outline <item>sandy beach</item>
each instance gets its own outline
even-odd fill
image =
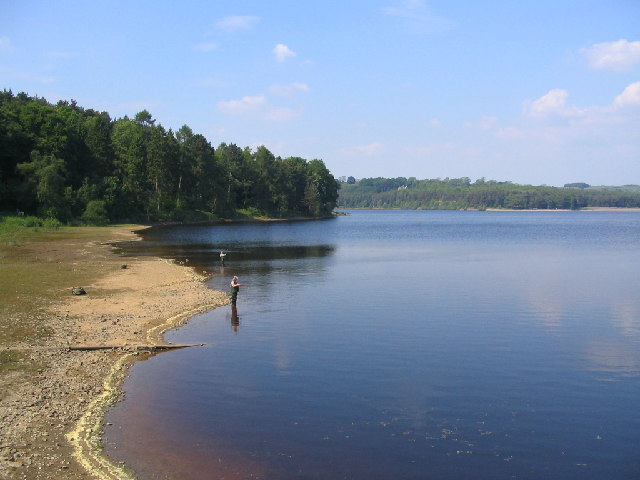
[[[122,258],[112,253],[113,248],[105,242],[83,241],[71,242],[64,236],[57,251],[55,241],[29,247],[26,261],[44,261],[51,265],[66,265],[71,273],[85,265],[97,265],[93,283],[82,285],[87,295],[71,295],[75,275],[68,274],[68,284],[60,285],[58,293],[34,310],[9,319],[11,311],[0,326],[19,321],[36,325],[44,334],[22,336],[19,341],[5,342],[0,346],[0,353],[11,360],[13,353],[20,356],[3,371],[0,383],[0,478],[17,479],[118,479],[135,478],[125,466],[113,463],[102,455],[101,440],[103,414],[119,397],[119,387],[126,374],[127,367],[144,353],[144,347],[163,345],[162,333],[183,323],[195,314],[229,303],[228,294],[208,289],[204,283],[206,279],[189,268],[156,258]],[[129,228],[112,229],[108,232],[113,240],[131,240],[137,237]],[[36,294],[39,285],[30,285]],[[93,350],[104,346],[117,348]],[[93,276],[85,272],[83,279]]]

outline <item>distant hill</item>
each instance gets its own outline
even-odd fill
[[[381,178],[363,178],[351,184],[341,182],[337,207],[348,208],[430,209],[469,209],[482,210],[490,208],[503,209],[579,209],[589,207],[640,207],[640,185],[610,186],[592,186],[585,184],[566,184],[579,186],[558,187],[523,185],[492,180],[479,179],[472,183],[468,177],[449,179],[429,179],[419,180],[413,177]]]

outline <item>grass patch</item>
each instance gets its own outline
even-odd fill
[[[0,215],[0,244],[17,245],[21,243],[28,236],[34,233],[44,231],[55,231],[63,225],[56,219],[43,219],[32,216],[21,217],[15,216]]]
[[[42,366],[40,363],[34,362],[29,358],[29,352],[22,350],[7,350],[3,351],[0,351],[0,376],[8,375],[13,372],[24,372],[26,367],[30,373],[36,373]]]
[[[130,239],[130,232],[135,226],[83,227],[69,227],[33,217],[6,217],[0,217],[0,400],[10,394],[14,387],[28,381],[40,371],[46,368],[37,352],[40,347],[47,346],[48,339],[53,336],[49,307],[71,295],[71,289],[74,285],[87,287],[106,274],[120,268],[119,258],[102,245],[122,239]],[[90,294],[97,295],[108,293],[90,290]]]
[[[43,226],[29,227],[17,222],[3,222],[3,227],[0,231],[0,322],[0,345],[9,345],[15,341],[35,342],[47,336],[48,332],[41,317],[47,306],[69,295],[72,287],[89,285],[105,274],[119,267],[116,259],[100,243],[117,240],[116,231],[131,230],[123,226],[103,227],[49,227]],[[7,241],[6,238],[19,238],[19,241]]]

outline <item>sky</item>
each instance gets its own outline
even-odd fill
[[[578,182],[600,185],[640,184],[640,0],[392,0],[256,1],[132,0],[88,1],[0,0],[0,88],[42,97],[51,102],[75,99],[80,106],[108,112],[113,118],[132,117],[145,108],[164,128],[176,130],[185,124],[206,137],[214,147],[223,142],[254,148],[264,145],[277,156],[322,159],[334,176],[486,179],[536,185],[555,185]]]

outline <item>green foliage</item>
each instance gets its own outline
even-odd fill
[[[64,222],[80,220],[85,223],[102,224],[110,220],[139,222],[214,219],[226,216],[235,216],[238,209],[262,215],[277,216],[328,215],[335,206],[337,197],[336,181],[320,160],[307,161],[296,157],[286,159],[276,158],[264,145],[253,150],[223,143],[215,150],[203,135],[195,134],[186,124],[175,133],[158,124],[147,110],[139,111],[132,120],[127,117],[112,120],[108,113],[80,108],[74,100],[53,105],[43,99],[5,91],[0,92],[0,209],[10,211],[19,210]]]
[[[105,201],[99,200],[90,200],[87,204],[85,211],[82,215],[81,218],[84,223],[90,225],[105,225],[109,223],[109,219]]]
[[[0,244],[12,244],[10,245],[20,244],[24,236],[31,232],[40,231],[47,231],[56,230],[63,225],[58,220],[49,218],[45,219],[33,216],[24,216],[0,215]]]
[[[473,183],[466,177],[455,179],[431,179],[421,180],[400,177],[395,179],[375,178],[362,179],[354,184],[342,184],[338,201],[340,208],[391,208],[414,209],[485,209],[489,208],[506,209],[578,209],[588,207],[640,207],[640,190],[627,189],[623,190],[614,190],[610,188],[563,188],[543,186],[520,185],[509,182],[497,182],[493,180],[478,179]]]

